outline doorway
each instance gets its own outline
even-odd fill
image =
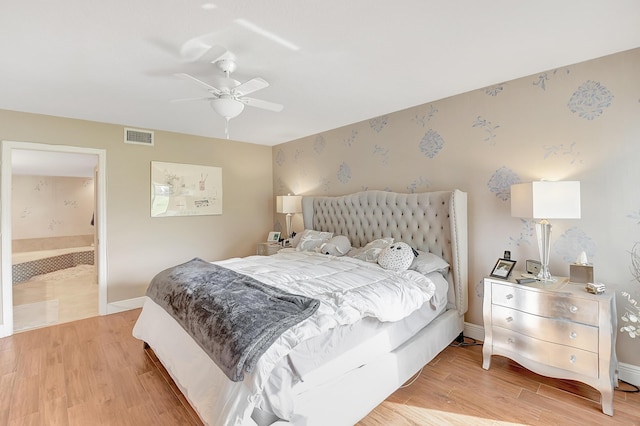
[[[97,280],[98,313],[102,315],[106,314],[106,241],[105,222],[106,208],[105,204],[106,194],[105,184],[106,150],[68,146],[6,141],[2,141],[2,160],[1,208],[2,214],[0,226],[1,230],[2,246],[1,264],[2,270],[0,281],[2,288],[2,323],[0,327],[0,338],[14,333],[13,281],[14,277],[12,254],[13,231],[12,210],[12,192],[14,171],[27,166],[16,160],[32,159],[40,173],[49,175],[64,174],[69,175],[75,167],[79,167],[77,163],[88,159],[94,162],[93,178],[95,207],[94,217],[93,262],[95,266],[95,272],[90,272]],[[50,161],[37,164],[38,157]],[[42,305],[52,307],[51,301]],[[43,171],[48,167],[53,167],[52,171]],[[55,275],[42,277],[55,279]],[[59,173],[56,173],[55,167],[59,167]],[[87,276],[86,270],[79,270]],[[36,305],[33,309],[39,309],[40,305]],[[79,258],[75,253],[73,259]]]

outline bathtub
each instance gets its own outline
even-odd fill
[[[94,265],[94,246],[85,246],[83,247],[72,247],[46,250],[19,252],[12,254],[12,278],[13,284],[19,283],[28,280],[34,276],[48,273],[72,267],[83,264]]]

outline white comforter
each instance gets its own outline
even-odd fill
[[[274,366],[298,344],[338,326],[352,324],[366,317],[373,317],[383,321],[397,321],[407,316],[420,307],[434,295],[435,287],[430,279],[415,271],[394,272],[385,270],[376,264],[345,257],[335,257],[309,252],[297,252],[293,250],[284,250],[270,257],[257,256],[231,259],[214,263],[255,278],[262,282],[296,294],[312,297],[321,301],[320,308],[310,317],[284,333],[265,353],[259,361],[253,374],[246,375],[243,382],[230,384],[231,388],[227,390],[229,400],[214,417],[218,419],[216,423],[228,425],[240,425],[250,417],[254,406],[259,403],[262,391]]]

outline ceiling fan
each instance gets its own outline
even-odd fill
[[[244,109],[245,105],[277,112],[282,111],[283,106],[279,104],[245,96],[270,86],[268,82],[259,77],[253,78],[243,83],[231,78],[230,75],[236,70],[237,66],[234,60],[229,58],[224,58],[213,62],[226,76],[220,79],[219,87],[215,87],[191,75],[184,73],[176,74],[180,77],[188,79],[197,83],[207,89],[211,95],[207,97],[183,99],[179,99],[174,101],[208,100],[213,110],[225,119],[225,136],[229,139],[229,120],[238,116]]]

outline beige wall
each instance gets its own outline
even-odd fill
[[[91,219],[94,212],[94,182],[92,178],[13,175],[12,180],[12,240],[24,239],[82,235],[93,234],[95,229],[91,224]]]
[[[195,257],[211,260],[254,254],[257,242],[265,239],[273,224],[273,204],[271,148],[259,145],[155,131],[155,146],[151,147],[123,143],[123,126],[0,110],[0,140],[77,146],[106,149],[107,235],[107,290],[109,303],[143,296],[150,279],[160,270]],[[223,214],[219,216],[199,216],[150,218],[150,161],[185,163],[221,167],[223,186]]]
[[[594,264],[596,280],[605,283],[609,292],[616,292],[618,304],[618,322],[631,307],[620,293],[627,291],[640,301],[640,284],[632,277],[630,252],[640,237],[640,60],[640,48],[584,63],[545,72],[445,99],[276,146],[273,151],[274,195],[291,193],[338,195],[366,189],[382,189],[403,192],[418,192],[458,188],[469,193],[470,307],[466,321],[482,325],[482,281],[506,249],[522,268],[525,260],[539,258],[531,221],[510,217],[510,184],[541,179],[582,181],[582,218],[578,220],[553,220],[550,272],[556,275],[568,275],[568,265],[583,250]],[[618,356],[622,362],[639,365],[640,336],[634,339],[627,334],[618,333]],[[302,227],[298,214],[293,226],[298,232]],[[277,215],[278,226],[282,228],[284,218]]]

